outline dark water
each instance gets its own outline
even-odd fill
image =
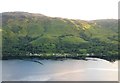
[[[45,65],[42,65],[38,63],[28,61],[18,60],[4,60],[2,63],[2,72],[3,72],[2,76],[2,80],[5,81],[118,81],[118,66],[117,61],[113,63],[111,63],[105,60],[99,59],[95,59],[89,58],[91,59],[87,61],[81,60],[65,60],[61,61],[49,60],[39,60]]]

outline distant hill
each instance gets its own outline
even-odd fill
[[[36,14],[24,12],[4,12],[6,13],[2,13],[2,29],[0,32],[2,32],[2,36],[3,56],[26,56],[31,53],[33,54],[52,53],[61,53],[80,54],[84,54],[84,55],[88,53],[91,54],[91,53],[100,56],[100,55],[113,56],[118,55],[118,28],[117,21],[119,20],[114,19],[110,19],[96,20],[88,21],[72,19],[60,18],[49,17],[41,14]]]

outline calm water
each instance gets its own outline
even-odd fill
[[[4,60],[2,63],[3,67],[2,65],[2,80],[5,81],[118,81],[118,66],[117,61],[113,63],[111,63],[105,60],[99,59],[92,59],[91,57],[91,59],[87,61],[81,60],[66,60],[62,61],[48,60],[39,60],[45,65],[42,65],[38,63],[28,61],[18,60]]]

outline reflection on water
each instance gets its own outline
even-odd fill
[[[2,62],[3,67],[3,71],[2,80],[7,81],[16,81],[14,80],[21,81],[118,81],[118,66],[117,61],[113,63],[111,63],[105,60],[99,59],[93,60],[91,59],[87,61],[81,60],[72,60],[68,59],[70,60],[57,61],[53,60],[40,60],[44,65],[39,64],[34,62],[19,60],[6,60]]]

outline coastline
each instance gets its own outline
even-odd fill
[[[95,56],[4,56],[0,59],[3,60],[11,60],[12,58],[12,60],[16,59],[20,59],[25,60],[25,59],[29,59],[33,60],[31,59],[45,60],[45,59],[48,60],[48,59],[53,60],[61,60],[61,61],[66,59],[70,59],[81,60],[86,60],[87,61],[86,57],[87,58],[98,58],[103,59],[108,61],[113,62],[117,60],[120,60],[120,57],[118,55],[114,56],[97,56],[93,55]]]

